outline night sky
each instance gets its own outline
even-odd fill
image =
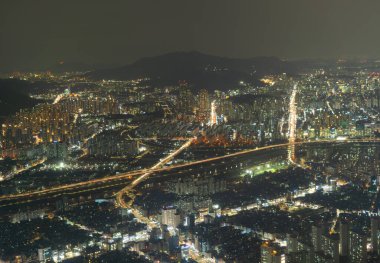
[[[77,0],[73,1],[37,0],[0,0],[0,70],[35,69],[52,65],[59,61],[76,62],[114,66],[130,63],[140,58],[175,51],[186,51],[195,50],[214,55],[243,58],[266,55],[292,59],[299,58],[329,58],[352,57],[380,58],[380,1],[376,0],[201,0],[132,0]]]

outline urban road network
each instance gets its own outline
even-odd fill
[[[64,195],[72,195],[99,191],[116,187],[123,187],[115,196],[117,206],[126,208],[130,207],[134,199],[133,189],[142,182],[154,174],[155,175],[175,169],[186,169],[190,170],[193,166],[215,162],[266,150],[279,148],[288,147],[289,151],[288,158],[290,162],[297,165],[294,161],[295,159],[295,146],[299,145],[317,143],[343,143],[366,142],[380,142],[380,139],[373,138],[359,139],[336,140],[296,141],[296,136],[295,132],[297,117],[297,107],[296,103],[297,83],[293,87],[289,102],[289,131],[288,135],[289,141],[286,143],[265,146],[216,157],[186,163],[177,165],[164,166],[184,150],[191,146],[195,138],[188,138],[184,144],[154,165],[151,168],[138,170],[87,181],[57,186],[51,188],[23,193],[6,195],[0,196],[0,208],[3,207],[13,206],[26,203],[58,197]],[[128,203],[124,200],[127,195],[130,199]],[[60,100],[59,95],[56,100]]]
[[[219,161],[231,159],[232,158],[266,150],[293,146],[300,145],[326,143],[363,143],[380,142],[380,139],[374,138],[357,139],[337,140],[322,140],[291,142],[260,147],[253,149],[245,150],[221,156],[186,163],[182,164],[163,167],[166,164],[181,152],[192,144],[193,138],[191,138],[177,150],[173,152],[149,169],[143,169],[91,180],[82,182],[57,186],[46,189],[15,194],[12,194],[0,196],[0,207],[10,206],[58,197],[66,194],[71,195],[88,192],[93,192],[118,186],[127,186],[117,193],[116,197],[118,206],[125,207],[127,206],[122,197],[143,181],[153,174],[157,175],[162,172],[166,172],[175,169],[191,169],[191,167],[202,164],[208,164]]]

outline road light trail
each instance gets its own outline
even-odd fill
[[[279,129],[282,136],[285,134],[284,129],[285,120],[285,116],[282,116],[282,117],[279,123]]]
[[[59,101],[64,97],[64,94],[58,94],[56,98],[55,99],[52,104],[56,104],[60,102]]]
[[[10,174],[4,176],[0,176],[0,182],[3,181],[12,179],[12,178],[21,173],[31,169],[39,165],[44,163],[47,159],[48,158],[43,158],[41,159],[36,161],[29,165],[29,166],[21,168],[15,171],[10,173]]]
[[[294,163],[295,157],[295,146],[294,144],[296,140],[296,135],[297,115],[296,97],[297,91],[297,84],[294,84],[289,103],[289,121],[288,119],[289,131],[288,136],[290,145],[289,149],[288,160],[292,163]]]
[[[123,196],[129,193],[133,188],[144,180],[148,177],[157,169],[163,166],[170,161],[176,156],[191,145],[193,142],[195,138],[191,138],[179,148],[158,162],[149,169],[143,174],[136,179],[134,180],[127,186],[117,193],[116,198],[116,204],[119,206],[125,208],[129,206],[125,203]]]
[[[77,183],[68,184],[41,190],[30,192],[6,195],[0,196],[0,201],[3,200],[15,199],[20,198],[26,198],[34,196],[37,196],[45,194],[50,194],[61,191],[69,190],[73,190],[86,186],[94,185],[99,183],[99,184],[116,181],[122,179],[130,179],[132,176],[139,175],[143,172],[141,170],[137,170],[137,171],[128,172],[123,174],[116,175],[104,178],[95,179],[87,181],[85,181]]]
[[[338,209],[336,209],[336,215],[333,220],[332,222],[332,226],[330,228],[329,233],[331,234],[335,233],[335,228],[337,224],[339,218],[340,212],[340,210]]]
[[[146,168],[141,170],[138,170],[110,176],[104,178],[94,179],[82,182],[56,186],[51,188],[40,190],[14,194],[0,196],[0,201],[8,201],[26,198],[34,198],[41,199],[45,196],[48,196],[54,194],[76,191],[80,189],[85,189],[96,186],[97,187],[103,187],[104,184],[115,183],[122,180],[131,179],[136,176],[140,176],[148,171]],[[291,143],[284,143],[282,144],[271,145],[253,149],[246,150],[225,155],[186,163],[153,169],[149,169],[150,172],[161,172],[170,171],[176,169],[189,167],[196,165],[206,164],[211,162],[224,160],[233,157],[237,157],[256,152],[284,147],[289,147]],[[307,141],[294,142],[294,145],[319,144],[320,143],[372,143],[379,143],[380,139],[372,138],[367,138],[365,139],[351,139],[343,141],[331,140]]]
[[[329,109],[334,116],[335,114],[335,113],[332,108],[329,101],[326,101],[326,103]]]

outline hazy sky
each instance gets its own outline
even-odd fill
[[[0,70],[44,67],[60,61],[116,65],[129,63],[139,58],[174,51],[196,50],[211,54],[233,57],[249,57],[267,55],[285,58],[332,57],[380,57],[380,0],[137,0],[133,1],[121,0],[0,0]]]

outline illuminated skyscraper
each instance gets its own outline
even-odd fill
[[[371,241],[372,249],[373,253],[378,254],[379,246],[379,237],[378,239],[380,232],[380,218],[378,217],[372,217],[371,220]]]
[[[199,91],[199,110],[202,112],[206,112],[208,111],[209,101],[209,95],[207,90],[203,89]]]
[[[211,104],[211,111],[209,125],[212,125],[217,124],[217,120],[216,107],[215,102],[214,100]]]
[[[347,222],[342,219],[341,219],[339,223],[339,234],[340,242],[339,247],[340,255],[343,256],[348,256],[349,252],[349,226],[348,222]]]
[[[191,91],[188,87],[187,83],[181,83],[180,86],[179,94],[179,98],[178,109],[182,112],[189,113],[193,112],[194,105],[195,99],[194,101],[193,95]]]
[[[312,236],[311,234],[312,240],[312,244],[314,248],[314,251],[320,251],[321,249],[321,244],[322,228],[319,226],[312,226]]]
[[[366,249],[367,237],[365,233],[360,231],[356,231],[352,230],[351,232],[350,230],[350,248],[351,248],[350,252],[350,256],[351,262],[362,263],[367,262],[367,251]]]
[[[200,122],[206,121],[208,117],[210,112],[209,109],[209,95],[207,90],[203,89],[199,91],[199,99],[198,104],[199,108],[198,113],[198,118]]]
[[[176,228],[180,223],[180,216],[177,212],[177,209],[172,207],[168,207],[170,208],[165,208],[161,210],[161,222],[164,226],[165,225]]]

